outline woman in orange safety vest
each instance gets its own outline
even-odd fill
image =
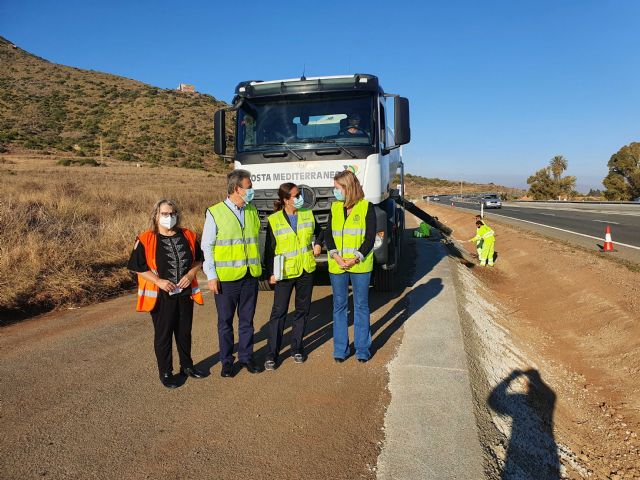
[[[203,303],[202,294],[199,289],[196,274],[203,261],[203,255],[195,233],[185,228],[180,228],[180,211],[175,201],[164,199],[155,204],[150,220],[150,229],[138,236],[127,267],[138,274],[137,312],[150,312],[154,327],[154,345],[161,383],[168,388],[176,388],[181,384],[173,375],[172,346],[172,337],[175,336],[180,363],[180,374],[196,378],[203,378],[207,374],[194,367],[191,355],[191,336],[194,301],[199,304]]]

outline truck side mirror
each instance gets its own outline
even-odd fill
[[[394,144],[397,146],[409,143],[411,135],[410,132],[409,109],[409,102],[407,98],[403,97],[394,97]]]
[[[215,112],[214,117],[214,151],[217,155],[224,156],[226,153],[226,140],[225,117],[225,110],[222,109]]]

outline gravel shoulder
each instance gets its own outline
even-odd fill
[[[138,479],[142,478],[221,479],[253,478],[258,479],[336,479],[375,478],[375,467],[383,438],[384,410],[389,401],[387,366],[400,340],[402,323],[396,319],[403,311],[406,280],[399,279],[399,288],[393,293],[371,296],[375,356],[366,364],[360,364],[352,357],[339,366],[332,361],[331,324],[332,299],[326,277],[315,289],[307,338],[308,361],[301,366],[294,363],[285,348],[283,365],[275,371],[251,375],[244,369],[228,380],[219,376],[214,302],[209,291],[205,295],[205,306],[196,309],[193,334],[193,357],[199,366],[212,371],[208,379],[190,380],[173,392],[162,387],[157,377],[153,347],[152,326],[148,315],[134,313],[134,297],[126,296],[92,306],[47,315],[0,329],[0,414],[3,432],[0,442],[0,476],[4,479],[54,478],[59,479]],[[264,361],[266,338],[265,324],[272,304],[272,292],[260,292],[256,317],[256,359]]]
[[[478,420],[481,430],[487,468],[492,478],[560,478],[542,473],[540,465],[560,466],[563,478],[640,478],[640,450],[637,436],[640,429],[640,324],[640,273],[609,259],[502,222],[489,216],[488,221],[496,232],[497,263],[494,269],[458,265],[458,290]],[[427,210],[455,229],[455,239],[468,239],[474,235],[473,212],[430,205]],[[474,246],[467,243],[469,254],[473,254]]]

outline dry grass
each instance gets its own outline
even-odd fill
[[[122,162],[107,162],[107,166],[62,166],[52,157],[14,157],[0,157],[0,180],[3,186],[0,201],[0,323],[9,322],[23,316],[67,305],[85,304],[118,294],[133,285],[133,277],[125,267],[136,234],[147,227],[149,213],[155,201],[162,197],[176,198],[183,209],[183,225],[201,233],[205,208],[224,197],[224,177],[218,174],[170,167],[138,167]]]

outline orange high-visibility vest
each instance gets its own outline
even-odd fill
[[[144,278],[138,273],[138,293],[136,310],[139,312],[149,312],[153,310],[159,293],[159,287],[154,283]],[[139,235],[138,240],[143,244],[145,251],[145,257],[148,267],[153,273],[157,274],[156,254],[157,242],[157,237],[155,232],[149,230]],[[196,234],[188,229],[182,229],[182,232],[187,240],[194,260],[196,259],[195,248]],[[191,286],[192,291],[191,298],[199,305],[203,305],[203,297],[198,285],[197,279],[194,277]]]

